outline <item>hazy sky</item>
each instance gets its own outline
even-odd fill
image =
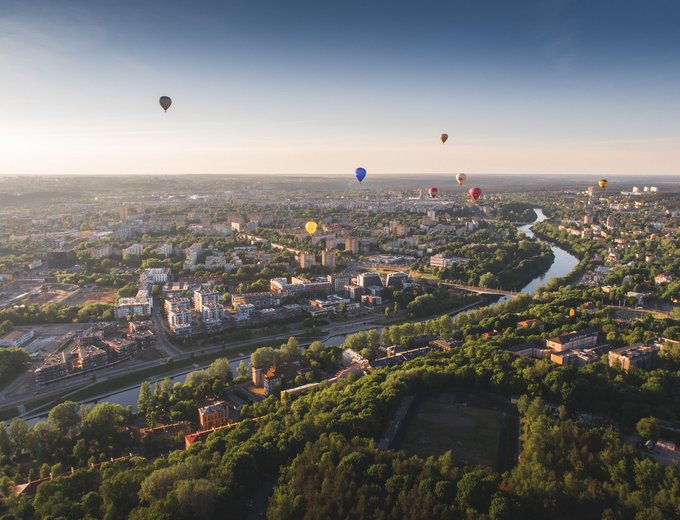
[[[676,0],[384,0],[220,0],[167,1],[122,0],[0,0],[0,174],[143,173],[341,173],[363,166],[371,173],[407,172],[680,173],[680,2]],[[166,114],[157,103],[160,95],[172,96],[173,105]],[[451,136],[446,146],[438,141],[441,131]]]

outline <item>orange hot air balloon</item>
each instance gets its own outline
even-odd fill
[[[601,189],[605,189],[608,183],[609,182],[605,179],[601,179],[598,181],[598,185],[599,185]]]
[[[307,232],[311,235],[313,235],[317,230],[317,223],[313,221],[309,221],[305,224],[305,228]]]
[[[468,191],[469,195],[474,202],[478,200],[482,193],[482,190],[478,187],[473,187]]]
[[[159,103],[166,113],[168,109],[171,106],[172,102],[171,98],[167,96],[161,96],[159,100]]]
[[[428,189],[428,193],[431,198],[435,198],[438,192],[438,188],[436,187],[431,187]]]
[[[448,139],[448,134],[444,133],[443,132],[440,136],[440,141],[441,139],[442,144],[446,143],[446,142]]]
[[[456,180],[460,186],[463,186],[465,183],[467,179],[467,177],[465,173],[460,173],[456,176]]]

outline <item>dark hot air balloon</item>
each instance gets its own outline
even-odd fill
[[[168,108],[171,106],[172,102],[171,98],[167,96],[161,96],[159,100],[159,102],[162,108],[167,112]]]
[[[444,133],[443,132],[440,136],[440,141],[441,139],[442,144],[446,143],[446,142],[448,139],[448,134]]]
[[[435,198],[438,192],[438,188],[436,187],[431,187],[428,189],[428,193],[431,198]]]
[[[470,188],[468,192],[471,199],[475,202],[478,200],[482,193],[482,190],[478,187],[472,187],[474,188]]]
[[[367,173],[365,169],[362,167],[360,167],[356,169],[355,173],[356,177],[360,183],[363,179],[364,179]]]

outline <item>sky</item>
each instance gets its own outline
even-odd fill
[[[680,174],[680,2],[673,0],[197,0],[189,1],[95,0],[1,0],[0,13],[0,174],[13,174],[348,173],[362,165],[371,174],[408,173],[507,173]],[[174,103],[165,114],[157,101],[164,94]],[[443,131],[450,136],[445,146],[437,139]]]

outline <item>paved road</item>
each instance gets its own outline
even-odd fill
[[[162,314],[160,308],[160,304],[159,300],[156,296],[154,299],[154,305],[152,313],[152,320],[155,326],[157,333],[157,346],[165,352],[169,356],[176,360],[185,358],[189,355],[177,347],[168,340],[166,331],[164,325]]]

